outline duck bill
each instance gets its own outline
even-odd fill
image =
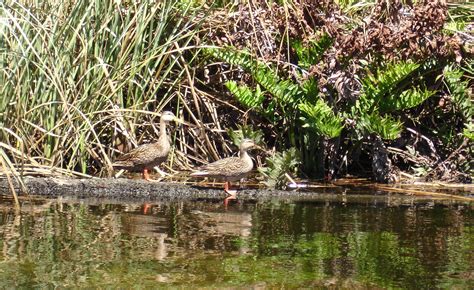
[[[253,149],[259,150],[263,152],[268,155],[272,155],[272,152],[265,148],[261,146],[257,145],[256,145],[252,147],[254,148]]]
[[[255,144],[255,145],[251,147],[254,149],[256,149],[265,151],[265,148],[264,148],[259,145]]]

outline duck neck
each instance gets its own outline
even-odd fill
[[[167,138],[166,127],[166,123],[165,121],[161,119],[160,122],[160,132],[159,139],[165,139]]]
[[[243,159],[249,159],[250,157],[247,151],[248,150],[240,149],[240,158]]]

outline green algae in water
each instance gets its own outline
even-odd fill
[[[474,252],[473,212],[469,204],[450,204],[421,203],[392,206],[382,203],[341,203],[333,201],[287,201],[257,202],[241,201],[225,210],[221,201],[178,201],[155,204],[146,216],[141,204],[90,204],[45,200],[24,206],[19,214],[5,206],[0,212],[0,288],[108,287],[137,288],[179,286],[211,287],[258,286],[294,288],[301,287],[328,287],[361,288],[372,287],[395,288],[473,288]]]

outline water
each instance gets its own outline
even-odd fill
[[[9,206],[11,199],[0,199],[0,288],[106,287],[111,288],[193,287],[314,288],[320,287],[347,288],[418,288],[422,289],[445,288],[471,289],[474,285],[474,223],[472,205],[460,203],[417,202],[410,204],[381,202],[368,199],[345,202],[324,200],[302,201],[273,200],[269,201],[241,201],[224,208],[221,200],[172,201],[153,205],[145,215],[141,204],[116,204],[85,201],[38,200],[24,201],[22,211],[17,213]]]

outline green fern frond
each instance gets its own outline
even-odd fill
[[[402,123],[389,115],[381,116],[381,114],[414,107],[420,104],[435,93],[433,92],[416,88],[408,89],[399,94],[397,89],[412,74],[421,66],[410,62],[399,62],[390,64],[384,68],[379,70],[376,75],[369,75],[362,80],[362,93],[351,112],[351,117],[357,120],[357,126],[362,134],[374,133],[385,139],[394,139],[398,137],[402,130]]]
[[[465,129],[464,127],[463,134],[464,136],[472,141],[474,141],[474,123],[472,122],[470,123],[465,124]]]
[[[219,59],[231,64],[239,66],[246,70],[251,71],[255,70],[257,66],[257,61],[253,58],[251,54],[244,50],[238,51],[233,48],[229,47],[227,48],[210,48],[204,49],[204,53],[210,55],[215,58]]]
[[[256,66],[256,70],[250,72],[257,82],[261,85],[269,92],[284,106],[293,104],[302,97],[303,93],[300,87],[296,84],[289,80],[281,80],[275,71],[260,63]]]
[[[266,117],[275,119],[275,112],[276,106],[284,110],[287,108],[296,108],[306,114],[302,119],[306,127],[311,127],[321,134],[330,138],[333,138],[340,135],[343,127],[342,122],[342,118],[336,116],[332,110],[324,101],[317,98],[318,89],[316,80],[306,81],[301,85],[295,83],[288,79],[283,80],[278,76],[277,72],[261,62],[254,60],[247,54],[230,49],[223,50],[211,49],[210,54],[232,64],[239,65],[250,72],[258,84],[274,97],[269,103],[266,108],[262,108],[264,99],[258,88],[256,92],[247,87],[238,86],[235,82],[229,82],[226,84],[229,89],[243,105],[249,108],[258,108]],[[309,103],[309,101],[314,102],[314,105]]]
[[[304,69],[309,69],[311,65],[318,63],[321,59],[325,51],[330,47],[332,43],[332,39],[325,33],[320,39],[316,41],[312,40],[305,44],[300,40],[293,41],[291,44],[298,57],[298,66]]]
[[[266,158],[266,167],[258,168],[259,172],[267,179],[264,183],[267,187],[274,188],[284,188],[288,179],[284,178],[286,173],[296,173],[297,168],[301,164],[300,157],[298,151],[294,148],[289,148],[291,149],[282,152],[278,152],[274,155],[270,157]]]
[[[261,86],[275,97],[282,106],[293,105],[304,93],[298,85],[289,80],[281,80],[276,71],[268,66],[264,63],[253,59],[247,52],[238,51],[232,48],[227,48],[225,49],[206,49],[207,53],[217,58],[229,63],[240,66],[244,69],[248,71]]]
[[[462,81],[463,72],[457,69],[453,69],[453,68],[449,66],[444,69],[444,76],[447,86],[448,87],[453,101],[463,117],[466,121],[470,121],[474,115],[474,107],[471,99],[468,94],[469,85],[467,81]]]
[[[402,130],[402,126],[403,124],[399,121],[394,119],[390,116],[381,116],[376,113],[366,114],[360,117],[358,125],[362,127],[366,131],[370,133],[374,133],[384,139],[392,140],[398,138]]]
[[[452,19],[451,21],[445,23],[444,28],[443,27],[444,32],[450,35],[453,35],[460,31],[464,31],[466,27],[466,22],[462,21],[456,21]]]
[[[239,147],[242,140],[246,138],[251,139],[257,144],[263,144],[264,139],[262,130],[259,129],[255,130],[252,126],[246,125],[237,125],[237,130],[232,129],[228,129],[227,131],[231,140],[233,144]]]
[[[306,96],[306,100],[310,102],[316,102],[318,98],[319,90],[318,83],[316,79],[314,78],[309,78],[301,84],[301,88]]]
[[[402,92],[400,95],[396,94],[389,94],[379,103],[379,107],[381,112],[388,112],[406,109],[415,107],[422,103],[431,96],[435,94],[435,91],[424,90],[417,88],[412,88]]]
[[[360,98],[362,103],[367,102],[370,104],[372,100],[377,103],[381,101],[381,98],[396,88],[399,84],[410,76],[419,66],[419,64],[408,62],[400,62],[388,65],[385,69],[378,71],[377,75],[369,75],[362,80],[363,93]]]
[[[262,105],[265,98],[263,93],[258,84],[254,92],[252,89],[245,85],[240,86],[234,81],[227,81],[225,85],[229,90],[242,105],[247,108],[252,109],[256,109],[260,111],[262,110]]]
[[[339,136],[344,126],[342,124],[342,118],[334,114],[332,110],[324,101],[319,99],[314,105],[306,102],[304,103],[299,103],[298,108],[307,116],[301,118],[304,124],[303,126],[312,128],[322,135],[332,138]]]
[[[469,84],[468,81],[462,81],[463,73],[462,71],[458,69],[453,69],[450,65],[444,69],[444,75],[445,81],[450,92],[453,102],[458,110],[462,116],[464,120],[464,126],[463,135],[471,140],[474,140],[474,124],[473,120],[474,114],[474,105],[468,93]]]

